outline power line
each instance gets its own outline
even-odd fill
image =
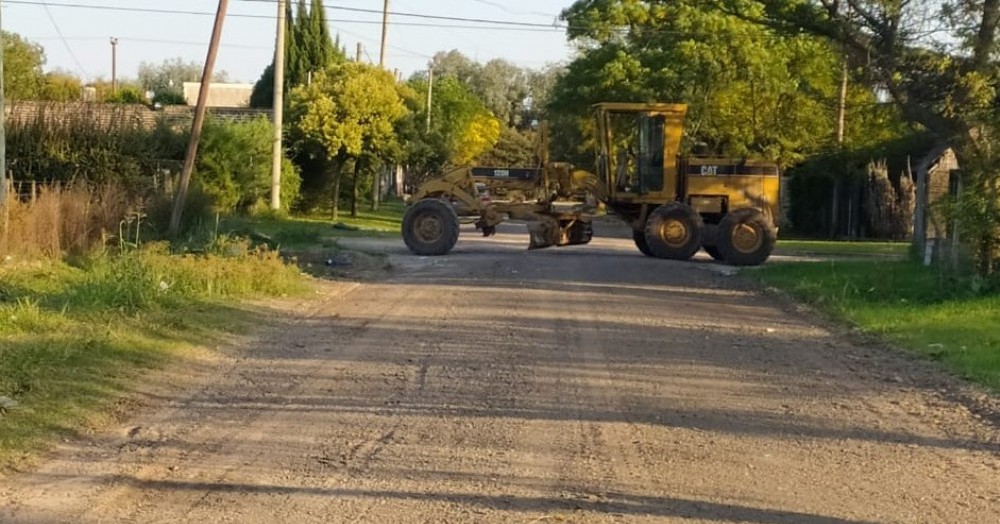
[[[62,41],[68,53],[85,79],[90,77],[89,76],[67,41],[63,35],[61,30],[50,10],[48,4],[43,0],[42,0],[42,4],[47,15],[57,34]]]
[[[544,13],[537,11],[521,11],[513,10],[499,2],[495,2],[487,0],[472,0],[478,3],[494,7],[510,14],[519,15],[530,15],[549,18],[554,20],[558,19],[558,15],[554,15],[549,13]]]
[[[561,25],[485,19],[456,17],[410,13],[390,13],[390,15],[414,18],[483,24],[487,25],[438,24],[398,21],[389,25],[420,27],[463,29],[528,31],[548,32],[565,30],[567,26]],[[191,10],[103,5],[62,2],[46,2],[42,0],[4,0],[6,4],[17,5],[46,6],[68,8],[152,14],[215,16],[212,12]],[[229,17],[254,19],[273,20],[275,15],[240,13],[232,13]],[[380,20],[331,19],[326,20],[330,23],[382,24]],[[381,11],[369,9],[328,6],[328,9],[381,15]],[[240,0],[244,2],[273,3],[277,0]]]
[[[573,26],[565,24],[547,24],[475,18],[454,17],[408,13],[391,13],[391,15],[398,16],[472,23],[484,25],[450,24],[419,22],[389,21],[389,25],[452,29],[465,29],[497,31],[544,32],[565,31]],[[42,0],[2,0],[5,4],[14,5],[45,6],[137,13],[180,15],[214,16],[213,12],[201,11],[117,6],[60,2],[46,2]],[[647,34],[660,34],[691,38],[728,36],[741,36],[746,33],[731,31],[685,31],[657,28],[642,30]],[[382,20],[334,19],[328,18],[326,22],[334,24],[359,24],[380,25]],[[241,13],[234,13],[227,16],[234,18],[272,20],[276,17],[272,15]],[[326,6],[331,9],[364,13],[381,14],[380,10],[331,6]],[[243,2],[273,3],[278,0],[239,0]],[[629,32],[629,28],[622,28],[618,31],[623,34]]]
[[[566,29],[558,24],[550,24],[504,20],[449,16],[443,15],[432,15],[420,13],[410,13],[406,12],[390,11],[388,14],[394,17],[406,17],[422,19],[444,20],[448,21],[467,22],[501,25],[546,28],[555,28]],[[324,4],[324,7],[331,10],[382,15],[382,10],[341,6]],[[248,3],[274,3],[278,0],[239,0]]]
[[[170,45],[187,45],[205,47],[205,41],[190,41],[136,37],[116,37],[118,40],[126,42],[147,43]],[[271,49],[272,46],[242,44],[221,44],[221,47],[249,49]],[[108,37],[102,36],[68,36],[63,39],[70,41],[77,41],[104,40]],[[53,40],[64,38],[58,36],[27,36],[32,40]]]

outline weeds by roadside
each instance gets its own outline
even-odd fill
[[[1000,294],[975,293],[944,279],[938,271],[904,260],[894,261],[843,261],[808,263],[772,263],[747,273],[768,285],[781,289],[839,319],[850,322],[866,332],[882,336],[903,348],[939,361],[961,376],[1000,391]]]
[[[162,241],[144,241],[151,233],[140,202],[111,186],[99,187],[74,184],[43,189],[32,202],[11,201],[11,225],[0,240],[0,470],[21,464],[55,437],[71,434],[106,420],[115,400],[125,397],[142,373],[168,363],[188,358],[206,344],[238,331],[253,322],[253,314],[238,305],[242,299],[300,293],[309,288],[296,266],[286,263],[276,251],[245,238],[219,233],[217,229],[190,233],[188,242],[174,246]]]

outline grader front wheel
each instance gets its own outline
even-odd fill
[[[636,246],[642,254],[646,256],[652,257],[654,256],[647,243],[644,230],[633,230],[633,239]]]
[[[457,215],[451,205],[441,200],[431,199],[426,199],[418,202],[407,209],[403,219],[402,234],[405,244],[415,254],[425,256],[435,256],[447,254],[456,244],[459,234],[459,224]]]

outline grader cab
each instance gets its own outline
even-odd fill
[[[410,250],[419,255],[446,255],[459,239],[459,217],[469,217],[486,237],[495,233],[497,225],[508,219],[526,221],[530,236],[529,249],[589,243],[592,237],[592,220],[600,202],[631,226],[636,247],[645,255],[686,261],[703,247],[713,258],[735,265],[757,265],[767,260],[774,246],[777,230],[775,223],[779,201],[779,174],[776,165],[729,158],[679,156],[686,106],[681,104],[604,103],[593,106],[597,132],[596,175],[564,163],[546,161],[543,150],[539,169],[475,167],[454,169],[422,185],[413,196],[403,221],[403,238]]]

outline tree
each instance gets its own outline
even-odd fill
[[[21,100],[38,98],[44,83],[43,69],[46,59],[43,48],[39,45],[31,42],[14,33],[4,31],[3,36],[4,69],[3,74],[5,98],[12,100]]]
[[[167,104],[184,104],[183,86],[184,82],[200,82],[204,69],[203,65],[194,61],[185,61],[179,57],[168,59],[159,64],[141,62],[138,69],[138,83],[144,91],[152,91],[154,95],[152,101]],[[225,82],[229,75],[224,71],[218,71],[213,76],[213,82]]]
[[[483,65],[474,79],[472,86],[474,91],[487,108],[502,122],[507,126],[514,127],[520,126],[526,100],[530,94],[529,75],[527,71],[506,60],[494,59]]]
[[[878,85],[898,106],[908,120],[928,130],[942,143],[954,147],[963,167],[964,192],[955,206],[957,222],[963,227],[976,259],[976,268],[983,277],[991,274],[1000,255],[997,248],[1000,243],[1000,160],[994,152],[1000,147],[1000,69],[997,58],[1000,26],[1000,0],[951,0],[939,2],[901,2],[894,0],[850,0],[844,3],[833,0],[716,0],[712,3],[722,11],[776,31],[787,33],[798,32],[821,37],[832,43],[855,63],[864,65],[872,83]]]
[[[113,104],[145,104],[147,101],[140,87],[136,85],[121,85],[114,91],[108,91],[106,96],[103,98],[103,102]]]
[[[683,102],[689,105],[687,132],[689,146],[698,141],[716,153],[738,156],[755,156],[790,164],[831,143],[835,118],[834,103],[839,83],[840,62],[835,52],[821,40],[812,37],[782,36],[729,14],[705,8],[702,2],[687,0],[656,2],[633,0],[579,0],[563,12],[570,39],[581,51],[554,87],[549,106],[553,111],[583,118],[591,104],[601,101],[645,102]]]
[[[43,80],[40,98],[46,100],[63,102],[76,101],[82,99],[82,92],[83,88],[81,80],[72,74],[56,72],[51,72],[44,75]]]
[[[290,1],[286,6],[285,70],[284,83],[286,92],[293,88],[308,82],[310,74],[323,69],[332,64],[346,59],[339,46],[339,37],[335,42],[331,37],[327,24],[324,4],[319,0],[312,0],[312,6],[310,10],[305,0],[299,0],[294,12]],[[253,88],[250,101],[250,107],[272,107],[274,98],[274,64],[272,59]]]
[[[457,50],[453,50],[446,52],[439,52],[435,54],[431,61],[431,66],[434,70],[437,77],[444,77],[449,76],[457,79],[466,85],[472,85],[479,73],[480,67],[481,66]]]
[[[201,190],[212,198],[217,208],[226,211],[250,211],[256,208],[265,208],[270,192],[273,125],[266,117],[262,116],[248,122],[231,122],[209,119],[205,126],[197,160],[197,180]],[[300,179],[297,168],[288,159],[282,158],[281,199],[286,209],[298,196]]]
[[[427,108],[426,104],[428,83],[426,78],[418,75],[410,80],[404,97],[411,112],[409,119],[401,124],[401,133],[407,146],[405,159],[410,168],[412,182],[418,182],[429,174],[440,170],[449,165],[468,165],[472,160],[491,149],[499,139],[502,125],[464,83],[454,76],[446,76],[434,81],[430,131],[426,129]]]
[[[353,167],[351,202],[352,217],[357,215],[359,195],[365,171],[396,154],[396,125],[407,113],[392,74],[371,66],[349,62],[332,65],[316,73],[311,84],[297,87],[291,91],[290,114],[292,140],[296,148],[312,157],[322,159],[332,188],[332,203],[334,220],[338,213],[342,173],[348,165]]]

